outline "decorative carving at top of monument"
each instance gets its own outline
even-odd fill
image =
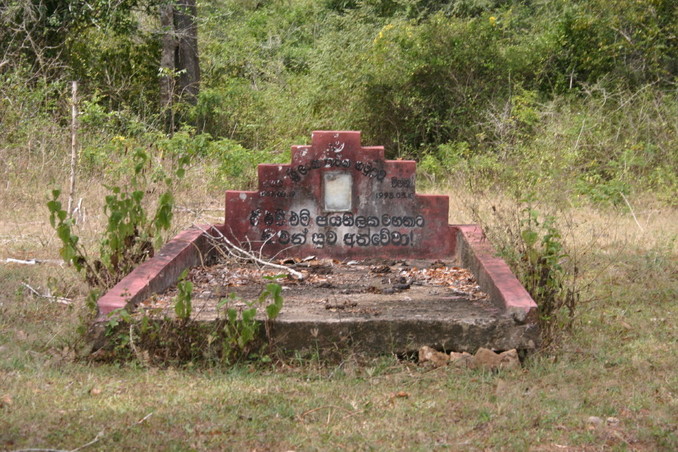
[[[417,195],[415,175],[416,163],[412,161],[384,159],[384,148],[380,146],[363,147],[359,131],[315,131],[310,146],[292,146],[291,164],[262,164],[258,166],[258,191],[227,191],[226,196],[226,234],[243,247],[262,251],[264,255],[282,257],[312,255],[337,259],[378,257],[391,258],[448,258],[454,249],[455,235],[450,233],[448,222],[449,199],[446,195]]]

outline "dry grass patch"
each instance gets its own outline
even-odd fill
[[[444,367],[432,370],[389,357],[366,361],[351,355],[338,364],[299,357],[270,365],[246,364],[228,368],[146,368],[135,362],[123,364],[92,364],[72,358],[79,341],[76,331],[86,311],[83,300],[87,290],[72,270],[54,265],[23,266],[0,263],[0,448],[9,450],[28,447],[72,449],[98,438],[88,449],[138,449],[215,450],[224,448],[281,450],[334,449],[472,449],[599,450],[603,449],[670,450],[678,447],[676,427],[678,379],[675,369],[676,320],[676,211],[649,207],[635,212],[642,232],[627,209],[605,210],[571,207],[559,210],[558,222],[569,245],[579,252],[580,278],[592,284],[582,286],[582,301],[571,332],[557,346],[529,357],[521,371],[490,373]],[[3,257],[55,258],[55,247],[42,205],[2,216],[3,233],[17,238],[4,243]],[[452,193],[451,222],[470,222],[480,217],[492,231],[501,230],[491,207],[510,212],[516,205],[502,197],[479,197],[457,192]],[[199,201],[187,187],[181,192],[178,204],[189,208],[179,213],[176,230],[194,222],[214,222],[216,203]],[[71,306],[56,304],[20,289],[22,280],[41,290],[49,288],[75,301]],[[94,240],[98,216],[83,224],[87,240]],[[86,200],[102,194],[95,186],[85,193]],[[216,199],[216,195],[199,191],[199,195]]]

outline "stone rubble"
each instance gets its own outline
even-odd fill
[[[428,363],[436,367],[438,367],[450,364],[460,368],[479,369],[493,371],[501,369],[508,370],[519,369],[521,366],[517,350],[513,349],[501,353],[497,353],[486,348],[479,348],[475,355],[465,352],[460,353],[452,351],[449,355],[439,352],[428,346],[424,346],[420,348],[418,355],[420,363],[424,364]]]

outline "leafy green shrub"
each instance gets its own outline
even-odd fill
[[[175,303],[175,313],[178,319],[184,321],[189,321],[192,311],[192,297],[193,285],[191,281],[185,280],[188,273],[188,269],[186,269],[181,275],[177,284],[177,288],[178,294]]]
[[[133,174],[126,186],[112,185],[108,187],[110,193],[105,199],[104,212],[107,218],[107,225],[101,241],[98,258],[91,257],[85,248],[80,244],[78,236],[73,233],[74,221],[63,208],[59,199],[61,192],[57,190],[52,190],[52,198],[47,204],[50,214],[50,222],[62,243],[60,254],[67,263],[73,264],[78,271],[84,271],[86,280],[93,287],[110,288],[142,261],[153,255],[154,251],[162,242],[162,232],[168,230],[172,222],[174,199],[173,191],[177,180],[183,178],[188,160],[187,156],[179,157],[172,176],[166,176],[160,168],[153,176],[161,178],[165,186],[165,190],[158,198],[154,214],[150,217],[144,202],[145,190],[148,184],[146,172],[150,156],[142,149],[137,148],[132,156]]]
[[[581,290],[576,256],[571,256],[566,250],[566,244],[554,215],[543,215],[532,205],[532,198],[522,200],[517,210],[492,208],[492,218],[480,218],[477,211],[476,216],[483,225],[492,242],[496,244],[502,256],[538,305],[539,320],[542,342],[545,347],[558,341],[562,333],[572,327],[580,299]]]
[[[251,187],[256,180],[256,171],[258,163],[272,163],[274,160],[270,154],[264,151],[258,151],[247,149],[236,142],[228,139],[220,139],[211,142],[208,148],[206,156],[208,162],[216,162],[213,166],[208,169],[212,185],[222,188],[236,188]]]
[[[176,319],[160,318],[157,313],[142,310],[134,315],[123,309],[114,311],[106,324],[105,334],[110,339],[105,352],[100,354],[102,359],[124,361],[136,358],[144,364],[159,362],[166,364],[172,362],[191,365],[203,363],[229,365],[244,359],[257,360],[264,362],[270,359],[264,354],[266,343],[261,340],[269,336],[269,322],[277,317],[283,306],[282,287],[273,281],[267,284],[256,300],[244,301],[245,308],[236,307],[231,304],[239,300],[234,294],[218,302],[219,315],[224,315],[211,322],[202,322],[192,319],[192,284],[187,278],[188,269],[182,273],[178,285],[178,292],[174,306]],[[266,318],[263,322],[255,319],[262,306]],[[262,323],[265,328],[263,335],[261,329]]]
[[[226,362],[248,356],[251,351],[251,346],[258,335],[260,324],[256,319],[258,308],[270,297],[273,301],[264,308],[268,320],[275,320],[283,306],[282,287],[278,284],[273,282],[266,285],[257,300],[245,301],[246,308],[241,310],[227,306],[238,298],[233,295],[220,301],[217,307],[225,312],[225,323],[222,330],[223,334],[224,347],[223,358]]]
[[[374,39],[361,106],[366,113],[360,125],[374,141],[390,146],[396,137],[417,155],[428,146],[441,144],[450,141],[466,141],[479,132],[477,118],[487,103],[504,94],[507,90],[503,58],[498,47],[497,30],[485,20],[461,21],[438,14],[417,26],[404,22],[395,22],[384,27]]]
[[[578,85],[595,83],[607,78],[608,83],[637,87],[649,82],[661,81],[671,83],[678,69],[675,63],[678,51],[673,41],[676,29],[676,7],[670,0],[656,0],[645,2],[629,0],[617,0],[611,1],[592,0],[584,2],[556,2],[553,8],[553,29],[557,38],[557,45],[550,66],[552,77],[558,90],[566,90]]]

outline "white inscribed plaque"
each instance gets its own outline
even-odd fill
[[[324,202],[326,211],[350,211],[352,207],[352,177],[349,173],[336,171],[324,172],[323,184],[324,182]]]

